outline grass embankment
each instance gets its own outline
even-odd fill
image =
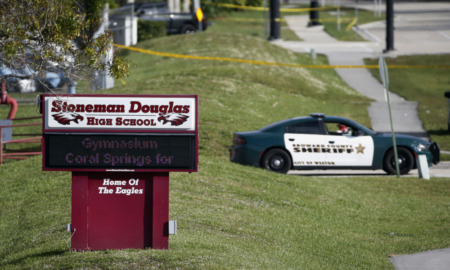
[[[366,125],[370,122],[367,112],[369,101],[344,85],[333,70],[322,70],[267,66],[227,62],[188,60],[162,57],[123,51],[132,62],[131,76],[116,84],[116,88],[95,93],[134,94],[199,94],[200,161],[198,173],[171,173],[170,200],[170,219],[178,220],[178,235],[170,237],[170,251],[150,250],[99,251],[84,253],[69,253],[66,241],[70,235],[65,230],[65,224],[70,223],[70,174],[62,172],[42,172],[40,158],[10,163],[0,169],[0,268],[9,269],[119,269],[172,268],[191,269],[234,269],[238,268],[267,269],[393,269],[387,255],[410,253],[449,246],[449,179],[435,179],[424,181],[414,178],[373,177],[337,178],[303,177],[275,174],[256,168],[229,163],[227,147],[231,144],[232,132],[257,129],[275,121],[316,112],[350,117]],[[259,39],[239,35],[206,33],[192,36],[173,36],[138,44],[143,48],[174,53],[210,56],[219,56],[298,64],[312,64],[310,57],[283,50]],[[19,115],[35,108],[22,106]],[[323,65],[327,61],[319,56],[315,63]]]
[[[384,15],[380,17],[374,16],[373,12],[359,9],[357,13],[355,8],[341,7],[340,12],[338,17],[336,8],[330,7],[325,7],[326,9],[319,11],[319,21],[323,25],[326,32],[336,39],[342,41],[361,41],[365,39],[356,34],[352,27],[356,25],[360,25],[375,21],[384,20]],[[238,33],[250,36],[266,39],[270,33],[270,21],[268,11],[262,11],[242,10],[236,12],[222,13],[222,15],[212,19],[214,25],[206,31],[212,31],[218,33],[230,33],[230,29],[233,29],[233,33]],[[284,17],[301,15],[309,18],[309,12],[293,12],[288,10],[308,9],[310,6],[300,5],[288,5],[281,7],[281,19],[280,23],[281,29],[281,39],[289,41],[300,41],[302,37],[299,37],[288,27]]]
[[[419,102],[418,112],[426,130],[430,136],[432,140],[437,142],[443,150],[450,151],[450,133],[448,130],[448,102],[444,95],[445,91],[449,91],[449,86],[450,80],[448,74],[450,69],[446,68],[421,68],[417,69],[411,68],[390,68],[389,73],[390,91],[394,92],[408,100]],[[402,56],[394,58],[386,58],[387,65],[419,66],[450,65],[450,55],[420,55],[418,56]],[[372,74],[381,81],[378,69],[371,69]],[[379,64],[377,59],[366,60],[366,64]],[[443,158],[450,161],[450,155],[443,154]]]
[[[265,39],[269,37],[270,31],[269,16],[267,11],[258,11],[247,10],[241,11],[227,13],[223,13],[219,16],[212,19],[213,23],[213,26],[207,30],[217,33],[231,33],[230,29],[233,29],[233,33],[237,33],[254,37]],[[285,40],[297,41],[302,40],[291,30],[290,30],[285,21],[281,19],[280,25],[281,37]]]
[[[340,26],[338,26],[339,23],[337,19],[337,10],[319,12],[320,14],[325,31],[336,39],[342,41],[364,41],[364,38],[355,33],[352,27],[376,21],[381,21],[386,19],[384,14],[379,17],[374,15],[373,11],[361,9],[356,10],[356,8],[342,7],[340,10]]]
[[[262,170],[232,164],[223,158],[201,155],[200,172],[191,174],[171,173],[171,191],[170,218],[178,220],[178,235],[170,237],[170,251],[147,250],[99,251],[84,253],[70,253],[66,244],[69,234],[65,229],[65,224],[70,222],[70,174],[58,172],[40,172],[40,161],[36,159],[21,162],[21,166],[10,165],[0,171],[2,188],[0,194],[2,208],[0,234],[2,240],[0,245],[1,269],[142,269],[154,268],[173,269],[346,269],[393,269],[387,255],[408,253],[449,246],[448,180],[434,179],[430,181],[390,177],[342,178],[299,177],[273,174]]]

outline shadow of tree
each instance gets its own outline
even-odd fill
[[[10,267],[14,265],[19,266],[23,264],[23,263],[26,259],[35,258],[45,258],[62,255],[63,254],[67,252],[68,252],[68,250],[54,249],[56,250],[47,251],[31,255],[27,255],[17,259],[10,261],[4,259],[0,260],[0,268],[3,269],[7,269],[9,265]]]

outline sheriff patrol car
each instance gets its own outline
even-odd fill
[[[233,144],[230,148],[230,161],[242,164],[261,167],[273,172],[286,173],[292,169],[382,169],[389,174],[396,174],[396,167],[392,136],[391,134],[378,133],[352,120],[343,117],[329,116],[320,113],[316,113],[309,116],[284,120],[273,124],[256,131],[234,133]],[[440,150],[436,143],[426,141],[421,138],[396,134],[396,141],[400,174],[408,174],[411,169],[417,168],[416,159],[417,155],[426,155],[429,167],[440,162]]]

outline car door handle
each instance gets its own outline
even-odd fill
[[[293,138],[289,138],[289,141],[295,141],[295,139]]]
[[[334,141],[329,141],[330,144],[334,144],[336,142]]]

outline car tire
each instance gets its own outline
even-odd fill
[[[408,174],[413,167],[414,165],[414,161],[412,153],[407,149],[403,147],[398,147],[397,151],[398,153],[399,166],[399,170],[401,175]],[[393,149],[390,149],[385,156],[383,163],[383,170],[389,174],[396,174],[395,156],[394,151]]]
[[[281,149],[272,149],[267,152],[263,157],[262,163],[263,167],[264,168],[270,171],[281,173],[285,174],[286,173],[291,169],[292,163],[291,159],[288,153],[285,151]]]
[[[181,27],[181,34],[194,34],[196,32],[196,28],[192,25],[190,24],[186,24]]]

